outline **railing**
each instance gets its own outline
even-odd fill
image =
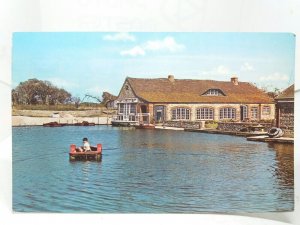
[[[150,122],[150,113],[139,113],[131,115],[126,115],[122,114],[113,116],[113,121],[116,122],[126,122],[142,124],[149,124]]]

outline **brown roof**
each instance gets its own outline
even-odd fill
[[[286,89],[277,97],[275,98],[278,99],[287,99],[294,98],[294,84],[290,86]]]
[[[173,83],[168,78],[149,79],[131,78],[127,78],[127,80],[137,96],[149,102],[164,103],[208,103],[212,102],[217,103],[273,103],[273,100],[264,92],[248,82],[239,82],[237,86],[230,82],[207,80],[174,79]],[[227,96],[203,96],[202,94],[210,89],[219,89]]]

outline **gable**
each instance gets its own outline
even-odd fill
[[[129,81],[125,81],[120,91],[119,95],[117,99],[119,101],[123,100],[127,98],[137,98],[137,97],[134,93],[131,87],[128,82]]]

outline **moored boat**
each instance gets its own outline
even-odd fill
[[[44,123],[43,126],[46,127],[61,127],[65,125],[63,124],[61,124],[57,122],[50,122],[48,123]]]
[[[101,161],[102,155],[102,144],[97,144],[97,147],[91,146],[91,151],[80,152],[76,146],[75,144],[71,144],[70,147],[69,157],[70,161],[81,160],[92,160]]]
[[[95,123],[91,123],[87,121],[84,121],[80,123],[76,123],[73,125],[78,126],[95,126]]]
[[[282,129],[275,127],[271,127],[273,128],[270,128],[268,132],[268,136],[272,138],[278,138],[283,136],[284,132]]]

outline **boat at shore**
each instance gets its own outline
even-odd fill
[[[76,146],[75,144],[71,144],[70,147],[69,157],[70,161],[81,160],[92,160],[101,161],[102,157],[102,144],[97,144],[97,146],[91,146],[91,151],[80,152]]]
[[[66,125],[61,123],[55,122],[50,122],[48,123],[44,123],[43,126],[46,127],[61,127]]]
[[[75,123],[74,126],[95,126],[95,123],[91,123],[87,121],[84,121],[80,123]]]

